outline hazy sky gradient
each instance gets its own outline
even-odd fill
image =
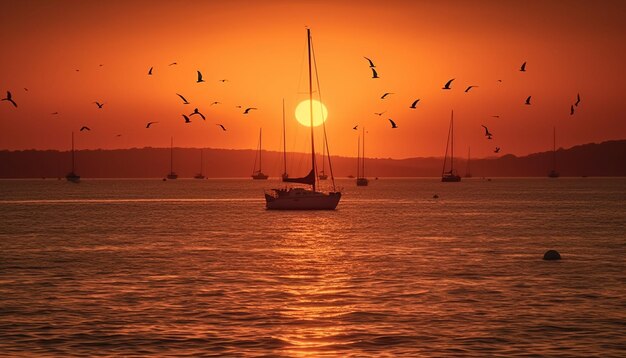
[[[358,1],[29,1],[2,1],[0,20],[0,95],[10,89],[19,108],[0,101],[0,149],[68,149],[70,132],[87,124],[93,131],[76,134],[78,148],[165,147],[173,134],[177,147],[256,148],[259,127],[263,127],[265,149],[281,150],[281,100],[285,97],[287,108],[287,150],[304,151],[309,147],[306,129],[296,122],[292,109],[306,97],[306,25],[312,29],[324,102],[329,110],[328,129],[332,154],[356,156],[357,132],[351,129],[357,124],[368,129],[367,156],[396,158],[443,155],[451,109],[455,111],[457,153],[465,157],[468,145],[477,157],[491,156],[496,145],[502,148],[501,154],[521,155],[551,148],[552,127],[557,126],[557,145],[565,147],[583,143],[626,138],[626,127],[623,114],[626,53],[626,1]],[[205,123],[194,115],[192,125],[184,125],[181,113],[190,114],[196,106],[208,117]],[[364,55],[374,59],[381,79],[373,80]],[[574,116],[568,114],[578,92],[583,98]],[[486,141],[480,124],[486,124],[495,137]],[[245,116],[237,105],[260,108]],[[196,69],[203,72],[206,83],[196,84]],[[440,90],[445,82],[455,77],[451,91]],[[184,106],[175,93],[182,93],[192,104]],[[421,99],[415,111],[407,108],[417,97]],[[392,130],[386,118],[393,118],[400,128]],[[160,121],[149,130],[144,128],[147,121]],[[395,92],[387,100],[379,99],[384,92]],[[527,73],[518,71],[523,61],[527,61]],[[531,94],[532,106],[523,105],[525,98]],[[93,101],[107,102],[99,111]],[[468,93],[463,92],[468,85],[479,85]],[[229,131],[223,132],[215,124],[222,123]],[[154,67],[153,76],[146,76],[149,68]],[[387,110],[382,117],[372,114]]]

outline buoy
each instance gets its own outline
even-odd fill
[[[438,194],[434,194],[433,197],[435,199],[439,198]]]
[[[166,181],[168,179],[164,178],[163,177],[162,181]]]
[[[545,252],[543,258],[545,260],[560,260],[561,258],[561,257],[558,251],[554,250],[549,250]]]

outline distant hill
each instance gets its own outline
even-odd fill
[[[82,150],[76,152],[76,170],[84,178],[162,178],[169,172],[170,158],[170,148],[134,148],[115,150]],[[587,144],[556,150],[557,169],[562,176],[626,176],[626,140],[615,140],[596,144]],[[0,178],[25,178],[62,177],[70,170],[70,152],[28,150],[22,151],[6,151],[0,151]],[[471,159],[471,172],[474,177],[489,177],[504,176],[519,177],[530,176],[541,177],[546,176],[552,165],[552,152],[543,152],[520,157],[509,155],[493,158]],[[366,177],[435,177],[441,175],[443,159],[431,158],[392,159],[366,158]],[[232,150],[206,148],[204,152],[204,174],[209,178],[230,177],[247,177],[252,173],[256,152],[252,150]],[[181,178],[194,176],[200,169],[200,150],[196,148],[174,148],[174,170]],[[282,153],[263,151],[263,171],[273,177],[281,176],[282,170]],[[306,174],[310,156],[303,153],[288,153],[288,171],[292,177]],[[333,157],[332,163],[335,176],[342,177],[356,174],[356,159],[349,157]],[[465,174],[467,163],[466,159],[456,159],[455,166],[461,175]]]

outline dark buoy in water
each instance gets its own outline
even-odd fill
[[[545,260],[560,260],[561,258],[561,257],[558,251],[554,250],[549,250],[545,252],[543,258]]]
[[[168,179],[164,178],[163,177],[162,181],[166,181]]]
[[[435,199],[439,198],[439,195],[438,194],[434,194],[433,197]]]

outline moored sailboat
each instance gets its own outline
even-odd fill
[[[194,179],[205,179],[205,177],[203,174],[203,151],[204,150],[200,149],[200,172],[194,176]]]
[[[170,171],[167,175],[167,179],[173,180],[178,178],[178,176],[173,170],[173,137],[171,137],[170,157]]]
[[[365,146],[365,130],[363,126],[363,144],[361,148],[360,141],[360,137],[358,141],[357,166],[357,173],[356,186],[368,186],[369,180],[365,176],[364,168],[365,168],[364,164],[365,160],[364,150]]]
[[[307,176],[299,178],[288,178],[283,180],[286,182],[297,183],[309,185],[310,189],[299,187],[280,189],[271,189],[265,193],[266,204],[266,208],[270,210],[334,210],[338,204],[342,195],[341,192],[335,190],[332,166],[329,159],[329,166],[333,187],[333,191],[329,192],[318,191],[316,186],[317,178],[316,173],[315,154],[313,116],[313,96],[312,73],[311,42],[311,38],[310,29],[307,28],[308,65],[309,89],[309,106],[310,126],[311,148],[311,170]]]
[[[261,127],[259,135],[258,154],[259,164],[259,168],[260,169],[256,170],[256,155],[255,158],[255,162],[252,175],[250,176],[255,180],[264,180],[268,179],[268,175],[264,174],[262,171],[262,129]]]
[[[74,134],[72,131],[72,139],[71,144],[72,142],[71,155],[71,161],[72,163],[71,170],[66,176],[66,180],[73,183],[79,183],[80,181],[80,176],[75,173],[75,159],[74,138]]]
[[[442,182],[461,182],[461,177],[459,176],[454,168],[454,132],[453,111],[452,111],[447,143],[446,147],[446,151],[444,159],[444,163],[442,171]],[[446,165],[448,153],[450,147],[450,170],[446,172]]]
[[[548,177],[553,178],[557,178],[561,175],[560,174],[556,169],[556,136],[555,127],[553,127],[553,153],[552,168],[548,174]]]

